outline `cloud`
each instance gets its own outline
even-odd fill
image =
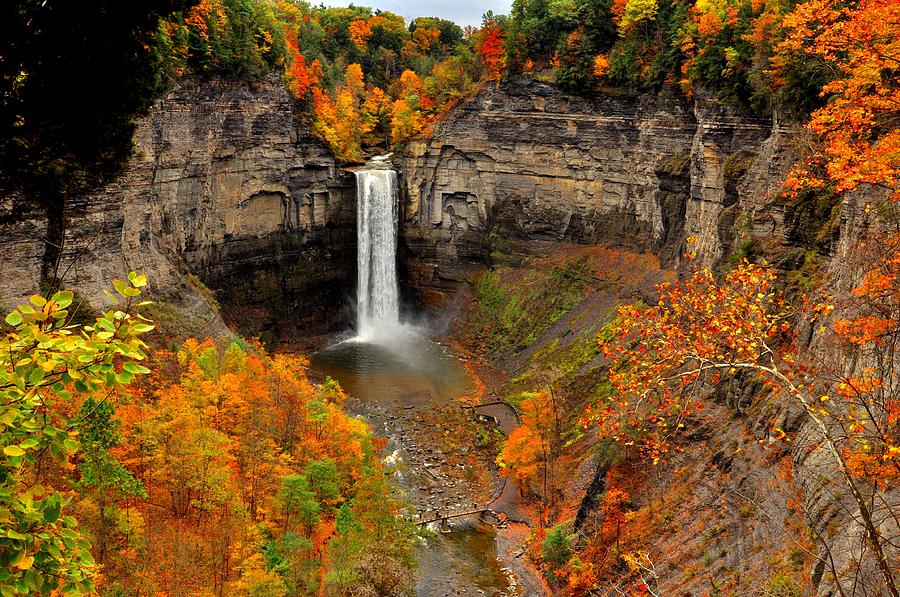
[[[430,0],[425,2],[413,0],[377,0],[352,2],[357,5],[370,6],[374,9],[380,9],[395,13],[404,17],[408,21],[415,17],[424,16],[440,17],[451,20],[463,27],[467,25],[477,26],[481,25],[481,16],[490,9],[496,14],[509,14],[512,0]],[[324,3],[329,6],[348,6],[351,1],[329,0]]]

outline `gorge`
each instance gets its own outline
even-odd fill
[[[491,266],[534,276],[519,283],[540,285],[548,271],[575,272],[580,291],[562,312],[546,318],[528,341],[480,355],[495,368],[494,392],[526,373],[535,354],[573,348],[582,339],[577,326],[597,332],[619,303],[652,299],[653,284],[688,271],[683,254],[692,249],[700,263],[717,266],[762,248],[782,255],[786,269],[805,259],[834,274],[836,285],[849,284],[838,265],[873,228],[863,197],[851,196],[812,236],[799,230],[802,215],[778,200],[777,192],[795,158],[795,131],[772,119],[749,117],[709,96],[690,100],[651,96],[575,96],[535,80],[515,79],[488,86],[456,109],[429,137],[400,146],[387,164],[347,172],[298,118],[280,81],[268,80],[255,86],[184,79],[139,124],[135,140],[138,149],[124,174],[106,188],[66,206],[64,239],[57,267],[65,283],[94,309],[102,310],[104,281],[134,270],[147,273],[155,320],[172,336],[241,334],[261,337],[270,347],[290,346],[300,338],[314,346],[351,327],[355,314],[359,340],[375,340],[396,334],[402,305],[449,320],[445,336],[470,350],[458,328],[473,327],[472,289]],[[787,540],[788,532],[777,526],[764,537],[745,528],[795,507],[787,494],[767,495],[768,483],[789,460],[804,494],[807,523],[835,540],[838,569],[855,556],[854,537],[841,538],[840,513],[814,481],[822,465],[802,442],[765,454],[759,444],[771,443],[771,426],[809,436],[803,417],[788,404],[775,413],[750,409],[755,386],[736,383],[717,389],[712,409],[723,421],[716,434],[702,428],[683,459],[698,457],[696,476],[753,497],[758,509],[711,512],[704,547],[687,547],[677,570],[660,562],[661,587],[699,593],[706,578],[683,579],[682,570],[715,555],[721,567],[755,580],[767,563],[766,541]],[[469,390],[464,372],[440,349],[430,344],[437,367],[413,372],[401,391],[380,377],[386,357],[356,346],[354,355],[314,357],[315,366],[336,378],[356,398],[374,390],[395,409],[410,410],[408,425],[421,425],[422,392],[439,397],[442,411],[456,410],[454,400]],[[40,286],[48,218],[16,196],[3,199],[0,305],[9,309]],[[564,492],[577,510],[594,511],[604,477],[594,471],[586,440],[579,438],[582,450]],[[832,585],[817,554],[797,555],[820,595],[830,594]],[[541,261],[564,249],[592,264],[586,273],[568,269],[570,262]],[[377,410],[370,399],[367,414],[390,434],[396,410]],[[683,503],[710,505],[712,486],[697,483]],[[601,361],[592,353],[572,378],[582,379]],[[350,379],[361,361],[375,369],[373,377]],[[609,274],[621,262],[626,272],[618,279]]]

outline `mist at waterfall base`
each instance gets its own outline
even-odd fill
[[[422,472],[406,466],[409,445],[423,440],[413,429],[411,436],[399,436],[395,421],[419,413],[436,413],[442,408],[457,408],[460,397],[472,388],[472,380],[461,361],[446,348],[428,338],[429,327],[401,321],[396,258],[398,214],[398,179],[386,161],[375,161],[366,168],[355,172],[357,183],[358,278],[356,304],[357,322],[355,333],[311,355],[311,366],[317,373],[335,378],[353,399],[351,409],[367,418],[379,434],[389,438],[388,452],[400,457],[396,482],[412,501],[414,497],[424,498]],[[493,530],[489,528],[476,529],[472,522],[460,520],[454,533],[430,536],[416,550],[419,578],[416,589],[417,597],[439,597],[452,590],[500,596],[517,594],[498,561]]]

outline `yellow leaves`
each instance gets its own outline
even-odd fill
[[[624,13],[619,24],[619,31],[624,32],[630,31],[639,23],[645,21],[655,19],[658,8],[658,0],[627,0],[625,7]]]
[[[28,555],[26,551],[22,551],[18,559],[14,562],[14,567],[22,571],[30,569],[33,565],[35,560],[34,556]]]
[[[675,435],[684,429],[683,417],[700,411],[702,405],[691,392],[671,391],[673,387],[694,389],[717,383],[722,374],[735,375],[740,368],[761,370],[772,353],[767,343],[775,332],[789,333],[786,319],[790,315],[775,291],[775,276],[767,267],[744,262],[718,280],[708,268],[697,269],[688,280],[674,285],[663,284],[658,287],[659,299],[655,306],[640,309],[633,306],[620,307],[618,328],[598,343],[604,355],[613,360],[609,381],[620,399],[596,418],[601,435],[629,446],[636,445],[651,463],[665,461]]]

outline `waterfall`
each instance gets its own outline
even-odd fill
[[[397,220],[397,174],[393,170],[381,168],[356,170],[357,194],[358,283],[357,294],[357,336],[360,341],[376,341],[387,339],[399,328],[399,296],[396,269]]]

